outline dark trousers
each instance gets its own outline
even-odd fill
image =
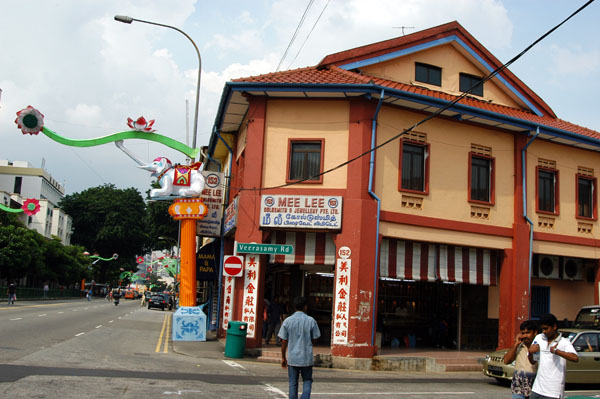
[[[313,366],[298,367],[300,366],[292,366],[288,365],[289,389],[289,399],[298,399],[298,389],[299,375],[301,375],[303,383],[301,399],[310,399],[311,389],[313,380],[312,376]]]

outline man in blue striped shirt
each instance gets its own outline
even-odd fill
[[[305,297],[298,297],[294,299],[295,313],[283,321],[278,335],[282,342],[281,350],[282,352],[282,367],[288,369],[289,383],[289,399],[298,399],[298,385],[299,375],[302,375],[303,386],[301,399],[309,399],[310,397],[312,383],[313,353],[313,345],[321,335],[316,320],[306,314],[307,308],[307,302]]]

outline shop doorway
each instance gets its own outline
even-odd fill
[[[308,315],[316,319],[321,335],[318,344],[329,345],[331,340],[331,327],[333,303],[334,277],[331,266],[303,265],[286,265],[270,264],[267,271],[265,287],[265,299],[270,302],[276,297],[285,309],[285,316],[290,315],[294,312],[293,299],[298,296],[303,296],[307,298],[308,306]]]

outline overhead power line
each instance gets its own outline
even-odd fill
[[[314,30],[320,19],[327,7],[331,0],[327,0],[327,2],[313,25],[310,31],[306,37],[304,41],[300,47],[293,60],[289,64],[287,69],[290,69],[291,66],[295,61],[305,45]]]
[[[309,0],[309,2],[302,16],[292,37],[279,63],[276,69],[278,72],[289,50],[296,38],[300,29],[303,24],[305,20],[309,10],[314,2],[314,0]]]
[[[418,122],[387,140],[360,154],[352,158],[329,169],[315,175],[296,181],[275,186],[258,188],[243,188],[245,187],[233,188],[241,191],[261,191],[282,188],[302,183],[306,181],[313,180],[319,177],[332,172],[349,164],[392,142],[413,130],[417,127],[436,117],[465,98],[474,89],[480,85],[475,85],[467,91],[463,93],[447,104]],[[484,78],[482,79],[481,84],[491,79],[519,59],[526,53],[565,23],[583,10],[596,0],[589,0],[561,22],[552,28],[528,46],[522,51],[506,63],[497,68]]]

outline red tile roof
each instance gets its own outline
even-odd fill
[[[348,71],[336,66],[328,67],[309,67],[286,71],[272,73],[245,78],[235,79],[234,82],[247,82],[271,84],[275,83],[322,84],[372,84],[392,89],[421,95],[446,101],[453,101],[458,97],[441,91],[432,90],[421,86],[411,85]],[[600,139],[600,132],[577,125],[551,116],[539,116],[529,111],[492,103],[471,97],[466,97],[460,100],[461,104],[486,111],[570,132],[584,136]]]

